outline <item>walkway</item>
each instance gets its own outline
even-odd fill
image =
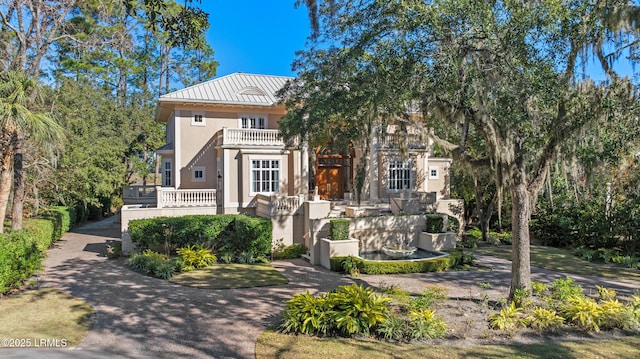
[[[43,286],[60,288],[90,303],[97,312],[93,329],[78,347],[64,350],[47,350],[46,358],[111,358],[115,357],[138,358],[212,358],[255,358],[255,340],[266,327],[277,324],[278,316],[286,301],[295,293],[325,291],[355,281],[350,278],[310,265],[302,260],[279,261],[272,264],[290,280],[289,285],[273,287],[224,290],[207,290],[180,286],[138,274],[126,268],[123,260],[108,260],[101,255],[108,241],[119,240],[119,225],[111,219],[87,225],[68,233],[49,251],[45,273],[40,279]],[[478,263],[492,267],[491,271],[475,272],[452,272],[386,276],[363,276],[354,280],[375,286],[397,284],[408,290],[420,292],[428,285],[448,286],[450,296],[467,296],[488,291],[477,287],[476,282],[489,282],[492,286],[488,294],[503,295],[508,292],[510,267],[508,262],[491,257],[478,257]],[[616,281],[606,284],[624,294],[631,294],[639,285],[635,281]],[[1,352],[13,358],[41,357],[46,353],[38,350],[5,350]],[[547,282],[565,275],[534,268],[534,279]],[[604,281],[599,278],[571,276],[587,288]]]

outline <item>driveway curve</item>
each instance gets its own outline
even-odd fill
[[[11,350],[1,352],[13,358],[47,357],[110,358],[116,357],[137,358],[254,358],[256,337],[267,327],[277,324],[279,314],[287,300],[295,294],[307,291],[313,294],[356,282],[376,286],[397,284],[410,291],[421,292],[427,284],[448,287],[450,296],[465,296],[487,290],[477,287],[476,282],[491,282],[493,294],[502,295],[508,292],[510,263],[493,257],[476,256],[478,262],[492,269],[479,272],[451,272],[385,276],[364,276],[354,279],[313,266],[300,259],[274,262],[273,266],[289,279],[289,284],[280,286],[242,289],[214,290],[185,287],[139,274],[126,268],[123,260],[109,260],[102,256],[107,242],[120,239],[119,224],[113,218],[89,224],[69,232],[49,250],[44,272],[39,279],[42,286],[59,288],[90,303],[96,310],[95,324],[89,334],[77,347],[63,350]],[[633,281],[612,281],[602,278],[570,275],[586,288],[602,283],[624,294],[631,294],[640,284]],[[560,273],[533,268],[533,279],[548,281],[566,276]]]

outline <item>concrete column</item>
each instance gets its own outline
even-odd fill
[[[300,164],[300,182],[301,180],[300,192],[306,196],[308,195],[309,191],[309,158],[308,143],[307,141],[303,141],[301,149]]]

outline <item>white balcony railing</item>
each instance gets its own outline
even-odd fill
[[[419,135],[415,134],[397,133],[387,133],[382,136],[381,143],[384,147],[391,148],[396,148],[401,146],[399,145],[406,145],[406,148],[411,149],[423,149],[427,147],[427,140],[421,140]]]
[[[216,189],[204,189],[182,190],[178,190],[171,188],[158,187],[158,193],[157,208],[186,207],[212,207],[216,206]]]
[[[242,145],[265,146],[284,146],[284,143],[280,136],[280,131],[273,129],[241,129],[223,128],[222,133],[222,145]]]

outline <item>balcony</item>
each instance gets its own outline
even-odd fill
[[[280,135],[279,130],[273,129],[248,129],[224,128],[216,134],[217,138],[216,142],[218,145],[227,146],[262,146],[279,147],[283,148],[285,144]]]
[[[420,136],[416,134],[396,133],[385,133],[380,141],[382,147],[387,148],[399,148],[405,144],[407,149],[427,149],[427,145],[428,141],[426,138],[421,140]]]

